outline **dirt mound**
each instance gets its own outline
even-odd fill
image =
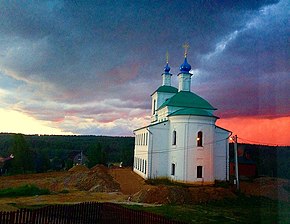
[[[240,184],[240,188],[242,192],[248,195],[260,196],[267,197],[274,200],[279,200],[289,202],[290,194],[288,189],[290,189],[290,181],[286,179],[277,178],[269,177],[261,177],[256,179],[255,178],[253,182],[241,182]]]
[[[108,174],[108,170],[105,166],[101,165],[97,165],[92,168],[89,172],[82,176],[79,176],[76,186],[79,190],[91,191],[98,192],[111,192],[120,191],[120,185],[115,181],[114,180],[112,176]]]
[[[90,169],[83,165],[77,165],[75,166],[68,170],[68,171],[73,172],[85,172],[90,170]]]
[[[108,173],[108,168],[105,166],[101,164],[98,164],[96,165],[89,170],[92,172],[107,173]]]
[[[188,188],[176,186],[155,186],[153,187],[149,187],[138,192],[132,197],[132,201],[145,203],[168,204],[193,204],[210,201],[216,200],[220,200],[226,198],[232,198],[236,197],[229,189],[212,187],[188,187]]]

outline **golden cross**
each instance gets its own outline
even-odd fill
[[[169,54],[167,50],[166,52],[166,61],[167,65],[169,61]]]
[[[188,51],[189,47],[189,44],[187,43],[186,42],[183,46],[183,47],[185,50],[184,55],[186,59]]]

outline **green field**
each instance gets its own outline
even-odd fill
[[[260,197],[246,197],[241,195],[236,199],[226,200],[207,203],[208,204],[188,205],[166,205],[150,207],[135,205],[125,206],[131,209],[142,210],[159,214],[167,217],[171,219],[182,221],[188,223],[286,223],[290,223],[290,207],[289,203],[275,201]]]

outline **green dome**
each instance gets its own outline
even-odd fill
[[[177,93],[172,97],[166,100],[158,109],[160,109],[167,106],[181,107],[188,108],[197,108],[211,110],[216,110],[216,108],[215,108],[211,105],[204,99],[197,95],[191,92],[187,91],[181,91]]]
[[[186,109],[181,109],[177,111],[176,111],[169,115],[170,116],[187,115],[204,116],[208,117],[212,117],[219,118],[215,116],[210,112],[203,109],[191,108],[184,108]]]

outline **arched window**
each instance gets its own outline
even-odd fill
[[[156,100],[154,98],[153,104],[153,108],[152,113],[154,116],[156,109]]]
[[[172,145],[176,145],[176,132],[174,129],[172,137]]]
[[[203,134],[200,130],[197,135],[197,145],[198,147],[202,147],[203,145],[203,141],[202,143],[203,138]]]

